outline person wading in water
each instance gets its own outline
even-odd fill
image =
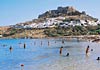
[[[86,51],[86,55],[88,55],[89,51],[89,46],[87,46]]]
[[[62,54],[62,50],[63,46],[61,47],[60,48],[60,52],[59,50],[60,56]]]
[[[26,44],[24,42],[24,50],[26,48]]]

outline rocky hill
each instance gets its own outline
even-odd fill
[[[88,21],[86,20],[91,21],[97,21],[98,19],[91,16],[85,13],[87,12],[83,11],[81,12],[75,9],[75,8],[71,6],[66,6],[68,7],[59,7],[55,10],[51,10],[47,11],[44,13],[39,15],[37,19],[33,19],[33,20],[22,23],[18,23],[17,25],[19,26],[22,25],[26,26],[24,25],[28,25],[36,23],[38,24],[39,23],[43,23],[49,20],[46,20],[50,18],[51,21],[51,18],[57,18],[58,20],[58,17],[62,17],[68,20],[70,19],[75,20],[81,20]],[[59,19],[63,21],[63,20],[59,18]]]
[[[67,18],[70,18],[71,15],[71,18],[73,18],[73,19],[83,19],[83,20],[91,20],[92,21],[92,20],[95,21],[98,19],[94,18],[86,14],[86,12],[85,11],[82,11],[82,12],[79,11],[77,10],[73,7],[72,6],[67,6],[67,7],[58,7],[57,10],[49,10],[49,11],[47,11],[44,13],[38,16],[38,18],[54,18],[54,17],[59,17],[59,16],[62,16],[62,17],[67,17]],[[76,17],[75,16],[76,16]],[[75,17],[75,18],[74,18]]]
[[[28,37],[32,38],[53,37],[73,36],[77,35],[75,36],[80,35],[96,35],[100,34],[100,21],[98,19],[91,16],[85,13],[87,12],[83,11],[81,12],[77,10],[73,7],[69,6],[65,7],[59,7],[55,10],[51,10],[47,11],[44,13],[40,15],[39,15],[37,19],[33,19],[33,20],[22,23],[19,23],[15,25],[9,26],[9,29],[8,27],[4,28],[1,27],[0,29],[0,33],[1,37],[8,38],[27,38],[25,37],[30,38]]]
[[[38,16],[40,17],[37,18],[48,18],[61,16],[70,16],[77,15],[81,15],[81,13],[72,7],[58,7],[57,10],[53,10],[47,11],[44,13]]]

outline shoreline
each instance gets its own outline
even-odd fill
[[[19,36],[19,38],[7,37],[0,38],[1,39],[39,39],[48,38],[46,39],[55,38],[76,38],[80,40],[87,40],[92,41],[90,40],[100,39],[100,35],[80,35],[78,36],[65,36],[53,37],[29,37],[25,38],[25,37],[20,38]]]

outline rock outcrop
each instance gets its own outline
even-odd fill
[[[76,16],[78,16],[76,18],[84,20],[88,20],[93,21],[91,20],[96,21],[97,21],[97,19],[92,17],[88,15],[87,15],[85,11],[80,12],[73,7],[72,6],[69,6],[65,7],[58,7],[57,10],[53,10],[47,11],[44,13],[38,16],[38,18],[52,18],[61,16],[64,17],[68,17],[68,19],[71,15],[72,18]]]
[[[81,13],[72,7],[68,7],[70,6],[66,7],[58,7],[57,10],[51,10],[44,13],[38,16],[38,18],[48,18],[61,16],[69,16],[76,15],[80,15]]]

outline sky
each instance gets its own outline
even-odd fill
[[[31,21],[33,19],[37,18],[39,14],[41,14],[49,10],[53,10],[58,8],[57,7],[61,6],[64,7],[68,6],[72,6],[78,10],[81,11],[86,11],[86,13],[90,15],[99,19],[100,19],[100,0],[0,0],[0,26],[5,26],[12,25],[23,22],[27,21]]]

